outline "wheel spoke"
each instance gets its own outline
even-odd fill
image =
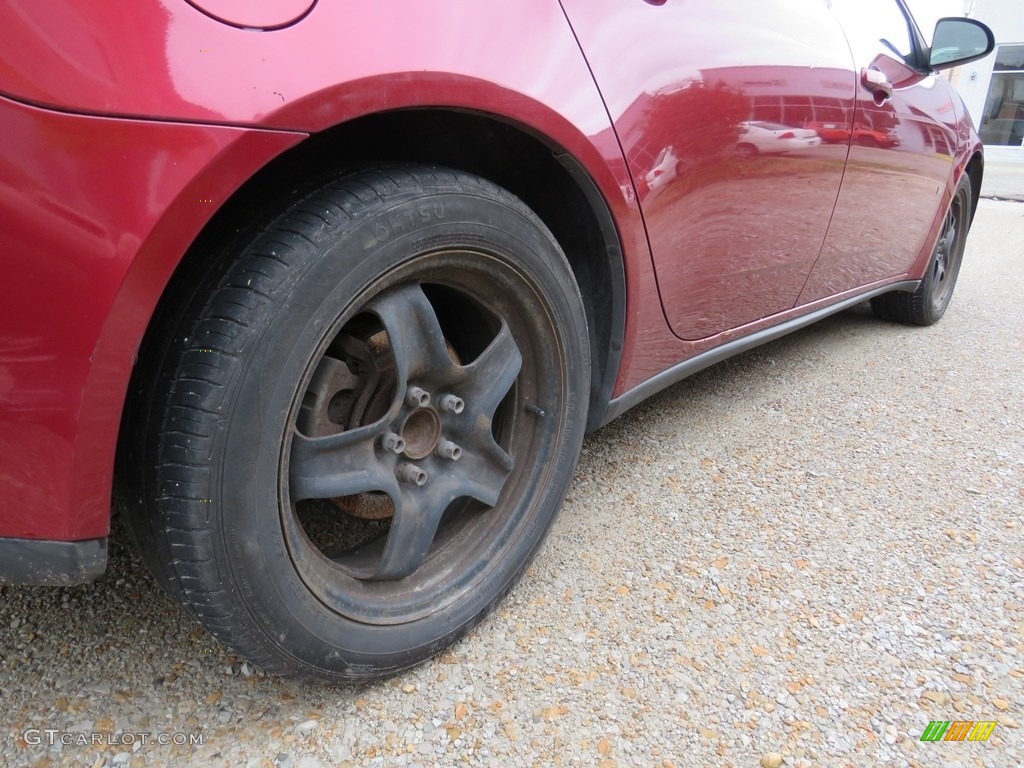
[[[501,491],[508,476],[514,467],[514,461],[495,441],[488,430],[470,450],[464,452],[460,462],[459,473],[461,480],[460,495],[472,497],[489,506],[496,506]]]
[[[310,438],[297,432],[293,432],[289,478],[290,499],[292,503],[305,499],[323,499],[340,497],[371,491],[383,491],[394,498],[397,493],[397,483],[393,467],[387,465],[376,453],[374,442],[381,429],[371,426],[329,436]]]
[[[420,377],[429,373],[437,374],[451,369],[455,365],[448,353],[444,335],[434,309],[418,284],[412,284],[387,293],[373,300],[367,308],[379,317],[387,332],[395,359],[399,399],[404,392],[411,377]]]
[[[463,494],[455,492],[450,483],[436,481],[431,489],[403,490],[396,499],[394,516],[386,544],[379,563],[366,578],[374,580],[383,580],[404,578],[419,568],[426,558],[444,512],[452,501]]]
[[[449,464],[444,472],[433,473],[423,488],[403,488],[396,499],[396,507],[388,540],[378,566],[362,577],[377,580],[402,578],[411,574],[422,565],[434,540],[440,520],[448,506],[456,499],[470,497],[490,506],[496,505],[506,481],[514,466],[513,460],[492,438],[488,418],[485,424],[470,423],[462,430],[455,429],[463,446],[463,452],[458,462]]]
[[[501,330],[487,348],[474,362],[463,369],[466,377],[465,390],[465,401],[478,414],[492,418],[496,409],[513,385],[522,367],[522,356],[507,324],[503,322]]]
[[[375,580],[399,579],[410,575],[422,565],[428,554],[445,511],[454,500],[468,496],[494,506],[511,468],[511,459],[491,440],[495,454],[486,456],[464,454],[459,468],[439,476],[432,476],[427,485],[422,488],[402,488],[395,500],[395,512],[386,544],[379,563],[372,571],[360,577]]]

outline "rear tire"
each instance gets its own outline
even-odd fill
[[[929,326],[937,322],[945,314],[953,293],[961,265],[971,218],[972,189],[969,177],[964,172],[957,186],[946,214],[941,232],[924,276],[917,290],[913,292],[895,292],[881,295],[871,300],[872,310],[879,319],[911,325]]]
[[[486,181],[464,173],[412,166],[365,171],[330,183],[288,209],[243,247],[216,260],[207,286],[192,296],[158,365],[139,455],[153,460],[140,476],[129,524],[152,573],[214,636],[270,673],[338,682],[387,676],[436,655],[477,625],[522,575],[550,527],[571,479],[585,429],[590,362],[585,312],[571,269],[550,232],[518,199]]]

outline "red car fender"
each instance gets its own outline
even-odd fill
[[[303,134],[70,115],[0,100],[0,120],[5,126],[5,144],[0,156],[0,199],[5,219],[0,244],[4,280],[0,282],[0,448],[6,462],[0,477],[0,536],[75,540],[105,535],[108,525],[112,465],[123,400],[138,343],[165,283],[192,239],[214,212],[214,201],[225,197],[269,159],[302,140]]]
[[[957,154],[952,159],[950,172],[942,198],[942,203],[937,212],[931,228],[931,234],[922,248],[908,273],[908,277],[915,280],[923,277],[932,256],[943,226],[947,209],[962,175],[974,169],[973,163],[977,157],[979,173],[983,166],[981,142],[971,118],[963,104],[961,98],[952,86],[944,83],[950,94],[951,106],[956,114],[956,131],[958,139]],[[972,206],[976,207],[981,188],[974,188],[981,175],[972,178]],[[973,207],[970,215],[973,219]]]
[[[51,201],[50,206],[14,206],[31,219],[18,224],[22,257],[10,254],[12,264],[30,264],[28,254],[47,226],[76,228],[85,218],[99,239],[92,253],[73,252],[67,242],[7,282],[11,297],[28,294],[70,264],[78,278],[58,284],[49,298],[62,308],[45,327],[33,327],[31,311],[2,329],[8,339],[27,338],[40,360],[0,350],[0,372],[14,377],[14,405],[0,388],[0,430],[5,454],[19,457],[0,479],[0,493],[12,500],[0,508],[0,536],[76,540],[107,535],[114,454],[126,389],[137,350],[154,308],[183,254],[222,203],[259,169],[308,135],[370,113],[420,107],[472,110],[513,123],[574,158],[595,183],[614,219],[624,254],[629,315],[621,371],[626,371],[641,327],[645,346],[670,338],[660,308],[644,231],[628,173],[602,101],[557,2],[537,0],[490,9],[467,0],[461,15],[439,0],[409,5],[399,26],[392,5],[320,3],[294,26],[269,33],[245,30],[219,23],[180,0],[163,0],[150,11],[126,0],[101,0],[87,4],[15,1],[0,6],[0,91],[23,103],[0,101],[0,110],[36,121],[35,132],[81,137],[70,152],[34,155],[35,199]],[[89,141],[124,148],[122,155],[107,152],[103,169],[90,162]],[[0,153],[0,169],[25,155],[16,142]],[[466,20],[457,31],[436,24],[441,18]],[[538,55],[511,57],[511,47],[534,47]],[[47,484],[37,482],[43,455],[51,471]],[[146,205],[126,206],[126,185]],[[38,106],[103,116],[61,114]],[[437,45],[446,34],[462,45]],[[616,392],[630,384],[621,373]],[[75,329],[61,339],[62,326]]]

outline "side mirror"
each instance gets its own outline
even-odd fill
[[[993,34],[985,24],[972,19],[953,17],[940,19],[936,25],[929,57],[929,63],[932,69],[938,70],[949,68],[985,57],[995,48],[995,42]]]

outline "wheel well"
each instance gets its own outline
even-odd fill
[[[979,202],[984,170],[984,158],[980,152],[976,152],[968,163],[965,171],[970,179],[972,193],[971,216],[972,222]]]
[[[447,166],[484,177],[520,197],[550,229],[567,256],[581,292],[588,322],[593,364],[588,427],[593,429],[600,425],[617,375],[625,323],[625,282],[621,246],[608,206],[585,170],[570,156],[520,127],[480,114],[433,109],[396,111],[364,117],[317,134],[271,162],[244,185],[219,210],[183,258],[161,300],[161,306],[176,302],[181,290],[189,290],[211,254],[218,252],[270,219],[297,198],[335,175],[382,163],[409,162]],[[140,360],[151,341],[159,346],[164,335],[160,320],[175,313],[158,310],[146,336]]]

